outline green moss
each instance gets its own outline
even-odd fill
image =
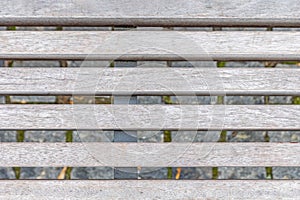
[[[266,179],[273,179],[272,167],[267,167],[265,168],[266,172]],[[266,131],[264,137],[264,141],[266,142],[270,142],[270,138],[268,134],[268,131]],[[264,96],[264,98],[265,104],[269,104],[269,96]]]
[[[164,133],[164,142],[171,142],[172,140],[171,135],[171,131],[165,130]],[[172,102],[170,96],[163,96],[162,101],[166,104],[172,104]]]
[[[16,179],[20,179],[21,168],[19,167],[13,167],[13,169],[15,176]]]
[[[109,67],[112,67],[112,69],[115,65],[114,61],[111,61]]]
[[[172,101],[170,96],[164,96],[163,95],[162,100],[165,104],[172,104]]]
[[[63,29],[63,27],[61,26],[59,26],[57,27],[56,28],[57,31],[62,31]]]
[[[283,64],[292,65],[296,65],[299,63],[296,61],[284,61],[280,63],[282,63]]]
[[[167,179],[172,179],[173,178],[172,167],[168,167],[167,170]]]
[[[65,179],[70,180],[71,178],[72,167],[67,167],[65,178]]]
[[[213,167],[212,170],[212,179],[216,180],[216,178],[217,180],[219,175],[218,172],[218,167]]]
[[[66,142],[72,142],[73,140],[73,131],[67,131],[66,134]]]
[[[164,133],[164,142],[171,142],[172,140],[172,136],[171,131],[167,130],[165,130]],[[167,170],[167,179],[173,179],[173,169],[172,167],[168,167]],[[172,102],[170,96],[163,96],[162,99],[163,103],[168,104],[172,104]]]
[[[73,131],[69,130],[71,131],[67,131],[66,134],[66,142],[73,142]],[[66,173],[65,175],[65,179],[69,179],[67,180],[71,179],[71,175],[72,167],[67,167]]]
[[[11,100],[10,96],[5,96],[5,103],[7,104],[11,104]]]
[[[222,68],[225,67],[226,63],[227,62],[220,61],[218,63],[217,61],[217,66],[218,68]]]
[[[266,142],[270,142],[270,138],[268,134],[268,132],[266,132],[264,136],[264,141]]]
[[[18,130],[16,134],[16,138],[17,142],[24,142],[24,138],[25,132],[24,130]],[[20,179],[21,167],[13,167],[13,169],[16,179]]]
[[[264,168],[266,169],[266,179],[273,179],[273,176],[272,167],[268,167]]]
[[[15,31],[16,30],[16,26],[9,26],[8,25],[7,30],[11,31]]]
[[[10,61],[8,64],[8,67],[13,67],[14,61]]]
[[[171,142],[172,140],[172,138],[171,131],[165,130],[164,133],[164,142]],[[172,104],[172,102],[170,96],[163,96],[163,97],[162,101],[166,104]],[[168,167],[167,170],[167,177],[168,179],[172,179],[173,178],[172,167]]]
[[[217,104],[221,104],[220,105],[224,104],[224,96],[217,96]]]
[[[223,130],[220,135],[220,137],[218,141],[219,142],[226,142],[227,138],[227,131],[225,131]]]
[[[264,102],[265,104],[269,104],[269,100],[270,100],[269,96],[264,96]]]
[[[171,132],[172,131],[169,131],[165,130],[164,133],[164,142],[171,142],[172,141]]]
[[[17,133],[16,138],[17,142],[24,142],[25,131],[23,130],[18,130]]]
[[[295,97],[292,98],[292,104],[298,104],[296,105],[300,104],[300,97],[295,96]]]

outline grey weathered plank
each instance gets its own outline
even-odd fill
[[[174,95],[178,96],[183,95],[282,95],[300,95],[300,69],[251,69],[231,68],[227,69],[205,68],[130,68],[123,69],[103,68],[89,68],[84,67],[80,68],[0,68],[0,94],[3,95],[93,95]]]
[[[297,0],[282,1],[280,0],[270,0],[266,1],[258,0],[212,0],[208,1],[202,0],[188,0],[184,1],[178,0],[155,0],[151,1],[130,0],[90,0],[86,1],[80,0],[72,0],[57,1],[29,0],[25,1],[19,0],[1,0],[0,5],[1,9],[0,14],[0,25],[8,26],[9,25],[69,25],[76,26],[80,25],[91,26],[106,26],[117,25],[140,26],[300,26],[299,14],[300,6]]]
[[[116,142],[137,142],[138,138],[137,131],[127,131],[117,130],[115,131],[114,132],[114,137],[113,141]],[[114,168],[114,179],[138,179],[138,173],[137,168]],[[133,96],[129,95],[130,96],[113,96],[113,103],[116,104],[137,104],[137,96]],[[138,63],[134,62],[128,62],[124,61],[126,62],[116,62],[114,63],[114,67],[120,68],[129,67],[136,67]]]
[[[17,197],[22,200],[25,199],[39,200],[50,199],[60,200],[65,199],[100,199],[126,199],[212,199],[236,199],[240,200],[247,199],[251,200],[262,199],[300,199],[300,180],[294,180],[219,180],[183,180],[179,181],[173,180],[88,180],[72,180],[68,181],[64,180],[57,181],[45,180],[20,180],[16,181],[2,180],[0,182],[2,187],[0,194],[1,199],[14,199]]]
[[[1,199],[24,199],[40,200],[49,199],[99,199],[124,199],[186,199],[237,199],[241,200],[246,199],[254,200],[259,199],[300,199],[300,180],[274,180],[270,181],[266,180],[198,180],[184,180],[180,181],[170,180],[90,180],[74,180],[68,181],[62,180],[58,181],[44,180],[20,180],[16,181],[2,180],[0,182],[2,187],[0,194]]]
[[[300,147],[300,143],[203,143],[121,143],[21,143],[1,143],[0,146],[1,157],[0,164],[4,167],[20,166],[25,167],[40,167],[53,166],[57,167],[66,166],[81,167],[90,166],[137,167],[164,167],[168,166],[177,167],[192,167],[233,166],[300,166],[300,159],[299,155]]]
[[[0,129],[5,130],[68,130],[70,129],[89,130],[154,130],[224,130],[300,130],[300,105],[0,105]]]
[[[83,31],[79,32],[12,32],[5,31],[0,33],[0,59],[69,59],[122,60],[221,60],[300,60],[300,32],[206,32],[185,32],[163,31],[143,31],[87,32]]]

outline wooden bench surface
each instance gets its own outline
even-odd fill
[[[2,158],[0,161],[1,166],[45,167],[49,166],[58,167],[68,166],[79,167],[112,166],[117,167],[160,167],[164,166],[181,167],[214,167],[212,166],[227,167],[233,166],[237,167],[278,166],[299,166],[300,162],[299,157],[300,143],[238,143],[230,144],[205,142],[207,143],[114,143],[108,142],[98,143],[86,142],[84,143],[4,143],[0,144],[0,151]]]
[[[0,116],[2,120],[0,122],[1,129],[8,130],[99,130],[171,130],[269,130],[300,130],[300,105],[95,105],[91,105],[0,105]]]
[[[106,95],[115,97],[114,105],[88,105],[84,104],[64,105],[10,105],[4,104],[0,105],[0,130],[127,130],[131,131],[142,130],[188,130],[194,132],[201,130],[263,130],[300,131],[300,105],[124,105],[123,97],[127,98],[132,95],[157,96],[171,95],[180,96],[272,95],[293,96],[300,96],[299,69],[204,68],[163,68],[159,66],[130,68],[106,68],[109,66],[99,65],[91,69],[84,66],[80,68],[0,68],[0,95],[42,95],[47,96],[70,95]],[[144,61],[300,61],[300,33],[289,31],[278,32],[264,31],[209,31],[169,31],[0,31],[0,60],[101,60],[110,62],[114,60]],[[1,0],[0,5],[0,26],[122,26],[133,27],[137,26],[184,27],[300,27],[300,3],[296,0],[283,1],[279,0],[188,0],[184,1],[178,0],[91,0],[55,1],[33,0]],[[300,149],[299,143],[222,143],[216,142],[182,143],[132,143],[120,142],[60,143],[24,143],[4,142],[0,143],[0,167],[150,167],[299,167],[300,163],[299,153]],[[97,180],[71,180],[67,181],[47,180],[0,180],[1,187],[0,197],[6,199],[97,199],[135,198],[178,199],[188,198],[195,199],[300,199],[300,180]]]
[[[77,25],[94,26],[111,26],[115,25],[140,26],[284,26],[300,26],[299,14],[300,6],[297,0],[284,1],[280,0],[270,0],[266,1],[260,0],[212,0],[208,1],[188,0],[184,1],[178,0],[154,0],[150,1],[144,0],[81,0],[48,1],[38,0],[29,0],[25,1],[17,0],[1,0],[0,5],[1,9],[0,14],[0,25],[32,25],[36,26],[45,25],[62,25],[79,26]]]
[[[300,181],[282,180],[280,181],[276,180],[272,181],[264,180],[191,180],[183,180],[179,181],[171,180],[104,180],[95,180],[51,181],[47,180],[39,181],[28,180],[10,181],[5,181],[1,180],[0,182],[4,189],[0,191],[0,196],[4,198],[24,197],[38,200],[43,199],[81,199],[85,198],[96,199],[100,197],[111,199],[135,198],[146,199],[150,197],[154,199],[183,199],[189,197],[192,199],[220,199],[229,197],[232,199],[249,199],[254,200],[258,198],[263,199],[277,198],[296,199],[300,197],[299,191]]]
[[[230,60],[283,60],[300,60],[300,32],[199,32],[149,31],[99,31],[95,32],[91,31],[60,31],[34,32],[28,31],[6,32],[4,31],[0,33],[0,59],[12,59],[17,60],[32,59],[47,60],[51,59],[92,60],[187,60],[219,60],[223,61]]]
[[[27,67],[17,68],[0,68],[0,95],[72,95],[101,96],[122,95],[126,96],[135,95],[164,95],[189,96],[204,95],[208,96],[221,95],[221,96],[240,95],[300,95],[300,69],[280,68],[246,68],[225,68],[219,69],[211,67],[203,68],[172,68],[156,66],[151,67],[123,68],[113,68],[95,63],[95,67],[85,67],[89,64],[83,64],[81,68],[42,68],[38,67],[32,68]]]

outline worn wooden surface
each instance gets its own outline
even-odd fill
[[[138,138],[137,131],[128,131],[116,130],[115,132],[114,130],[114,135],[113,142],[138,142]],[[114,179],[137,179],[138,177],[138,173],[137,168],[114,168]],[[136,104],[138,103],[137,96],[131,96],[131,94],[128,96],[114,96],[112,97],[114,105],[115,104]],[[114,62],[114,67],[117,68],[137,67],[137,62],[133,61],[134,62],[128,62],[124,61],[126,62]],[[95,73],[98,74],[100,73]]]
[[[180,180],[182,181],[174,180],[130,180],[114,181],[110,180],[68,181],[52,181],[40,180],[34,181],[26,180],[14,181],[0,180],[1,188],[0,195],[2,199],[25,199],[39,200],[50,199],[99,199],[100,196],[103,199],[171,199],[169,200],[178,199],[240,199],[238,200],[249,199],[253,200],[260,199],[300,199],[300,180],[278,180],[274,181],[258,180]]]
[[[282,1],[280,0],[270,0],[266,1],[258,0],[188,0],[184,1],[178,0],[154,0],[150,1],[142,0],[90,0],[86,1],[80,0],[47,1],[39,0],[29,0],[25,1],[19,0],[1,0],[0,5],[1,9],[0,14],[0,25],[65,25],[80,26],[78,25],[93,26],[109,26],[116,25],[139,26],[300,26],[299,14],[300,6],[297,0]]]
[[[22,166],[23,167],[46,167],[53,166],[58,167],[67,166],[78,167],[95,166],[132,167],[164,167],[168,166],[175,167],[192,167],[233,166],[241,166],[245,167],[254,166],[300,166],[299,154],[300,148],[300,143],[126,143],[122,142],[120,143],[0,143],[1,158],[0,163],[2,167]]]
[[[300,33],[240,32],[217,32],[212,33],[196,32],[10,32],[0,32],[0,59],[35,59],[39,60],[64,59],[81,60],[85,59],[106,60],[233,60],[300,60]],[[53,2],[40,0],[2,0],[0,4],[0,25],[47,26],[214,26],[265,26],[300,27],[300,6],[297,0],[284,1],[276,0],[264,1],[256,0],[202,1],[159,0],[149,1],[83,0]],[[1,69],[0,86],[0,95],[68,95],[72,94],[97,95],[240,95],[300,95],[299,84],[299,70],[269,69],[244,70],[240,69],[138,69],[100,70],[92,75],[100,80],[91,92],[94,81],[85,70],[73,69]],[[203,129],[220,130],[300,130],[300,106],[193,106],[155,105],[149,106],[133,105],[0,105],[0,130],[34,129],[59,130],[71,129],[146,130],[169,129],[199,130]],[[300,166],[299,154],[300,148],[299,143],[170,143],[166,144],[142,143],[0,143],[0,167],[99,166],[132,167],[160,167],[171,166],[175,167],[254,166]],[[300,199],[300,181],[254,181],[250,180],[188,181],[130,181],[126,180],[118,181],[13,181],[1,180],[0,199],[100,199],[134,198],[179,199],[187,198],[194,199]],[[134,80],[138,88],[130,84]],[[91,82],[79,82],[87,80]]]
[[[119,60],[206,60],[295,60],[300,60],[300,33],[298,32],[198,32],[148,31],[119,31],[109,32],[103,31],[97,32],[89,31],[71,32],[73,31],[45,32],[34,32],[26,31],[20,32],[4,31],[0,33],[0,59],[76,59]]]
[[[208,130],[286,130],[300,130],[300,105],[79,105],[0,105],[0,129],[5,130],[64,130],[68,129],[91,130],[99,129],[110,130]]]
[[[0,68],[0,94],[3,95],[101,95],[174,95],[178,96],[183,95],[285,95],[300,95],[300,69],[269,69],[257,68],[253,69],[231,68],[227,69],[207,68],[122,68],[118,69],[108,68],[88,68],[84,67],[80,68]],[[129,101],[128,97],[125,101]]]

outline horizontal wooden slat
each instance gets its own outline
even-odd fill
[[[174,167],[223,166],[300,166],[300,160],[299,154],[300,148],[300,144],[296,143],[200,143],[121,143],[0,143],[0,150],[2,157],[0,161],[0,166],[17,166],[28,167],[53,166],[57,167],[68,166],[78,167],[97,166],[128,167],[163,167],[170,166]]]
[[[296,199],[300,198],[300,181],[298,180],[248,180],[176,180],[108,180],[79,180],[73,181],[25,180],[12,181],[6,180],[0,180],[2,188],[0,192],[0,197],[4,199],[13,199],[16,197],[23,199],[41,200],[48,199],[99,199],[100,196],[103,199],[172,199],[237,199],[241,200],[246,199],[252,200],[261,199]]]
[[[197,32],[151,31],[90,32],[85,31],[77,32],[12,32],[4,31],[0,33],[0,59],[68,59],[81,60],[85,59],[106,60],[209,60],[300,60],[300,32]]]
[[[0,105],[0,129],[5,130],[67,130],[71,129],[88,130],[102,129],[107,130],[208,130],[274,130],[300,130],[300,105]]]
[[[1,9],[0,14],[0,25],[66,25],[79,26],[77,25],[94,26],[109,26],[116,25],[139,26],[300,26],[299,14],[300,6],[297,0],[282,1],[280,0],[270,0],[266,1],[256,0],[213,0],[209,1],[201,0],[188,0],[184,1],[178,0],[154,0],[150,1],[130,0],[107,0],[71,1],[65,0],[57,2],[38,0],[29,0],[25,1],[15,0],[1,0],[0,5]]]
[[[300,95],[300,69],[249,69],[231,68],[233,69],[201,68],[133,68],[129,69],[121,68],[56,68],[0,68],[0,94],[5,95],[130,95],[174,95],[178,96],[183,95],[281,95]]]

